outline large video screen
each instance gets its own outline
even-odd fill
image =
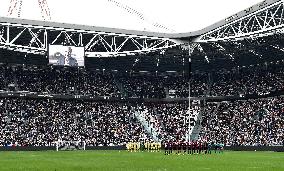
[[[84,58],[85,54],[84,47],[67,46],[59,45],[49,45],[49,53],[48,51],[49,57],[49,64],[53,65],[68,66],[84,66]]]

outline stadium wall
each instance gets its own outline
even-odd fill
[[[225,150],[234,151],[269,151],[280,152],[284,152],[284,146],[229,146],[224,148]]]
[[[229,146],[225,147],[225,150],[234,151],[269,151],[280,152],[284,152],[284,146]],[[27,147],[0,147],[0,151],[45,151],[56,150],[56,147],[37,147],[29,146]],[[86,150],[126,150],[126,147],[124,146],[88,146],[87,145]]]
[[[128,98],[120,98],[105,96],[94,96],[72,95],[64,95],[48,94],[31,92],[9,91],[10,92],[2,91],[0,89],[0,98],[13,98],[34,99],[46,99],[67,100],[78,100],[99,101],[108,101],[129,102],[148,102],[153,103],[158,102],[181,102],[188,101],[188,98],[174,98],[154,99]],[[222,97],[223,96],[217,97],[194,97],[190,99],[194,100],[205,100],[208,102],[220,102],[225,101],[244,100],[255,99],[282,96],[284,95],[284,91],[276,91],[274,92],[269,93],[271,94],[263,95],[259,95],[253,94],[255,95],[232,96]]]
[[[10,147],[0,147],[0,151],[49,151],[54,150],[55,152],[56,148],[55,146],[43,147],[29,146],[25,147],[19,146],[12,146]],[[124,146],[86,146],[86,150],[126,150],[126,147]]]

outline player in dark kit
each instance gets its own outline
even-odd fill
[[[212,149],[214,144],[213,142],[209,143],[208,144],[208,154],[211,154],[212,153]]]
[[[196,140],[195,142],[194,140],[193,145],[193,154],[196,154],[198,145]]]
[[[169,142],[165,142],[164,147],[165,145],[165,155],[169,155],[170,151],[169,148]]]
[[[172,141],[169,141],[168,146],[169,154],[172,154],[173,150],[173,145]]]
[[[212,142],[208,142],[207,140],[203,140],[195,141],[197,140],[189,142],[183,141],[171,141],[165,142],[165,155],[169,155],[173,153],[176,154],[180,155],[181,153],[182,155],[189,154],[211,154],[213,149],[221,153],[223,148],[222,144],[216,144]]]
[[[190,143],[190,154],[193,154],[194,144],[194,142],[192,140]]]
[[[202,141],[199,141],[198,144],[198,154],[201,154],[203,146]]]
[[[207,154],[208,150],[208,145],[207,141],[204,141],[203,144],[203,149],[205,154]]]
[[[195,154],[198,154],[199,152],[199,142],[197,141],[195,141]]]
[[[191,143],[190,142],[186,142],[187,148],[187,154],[191,154]]]
[[[173,142],[173,150],[177,155],[178,151],[178,142],[176,141],[177,142]]]
[[[182,144],[182,149],[184,154],[186,154],[187,150],[187,142],[183,141]]]
[[[178,141],[177,144],[178,149],[178,153],[179,155],[182,151],[182,141]]]

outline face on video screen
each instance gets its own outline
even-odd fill
[[[68,66],[84,66],[84,47],[67,46],[59,45],[49,45],[49,64],[53,65]]]

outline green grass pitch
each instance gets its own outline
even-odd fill
[[[225,151],[224,154],[200,155],[175,155],[165,156],[164,153],[139,152],[115,151],[63,151],[59,152],[53,151],[43,151],[41,152],[0,152],[0,171],[102,171],[106,170],[123,171],[185,171],[189,170],[196,171],[263,171],[284,171],[284,153],[268,152],[233,152]]]

